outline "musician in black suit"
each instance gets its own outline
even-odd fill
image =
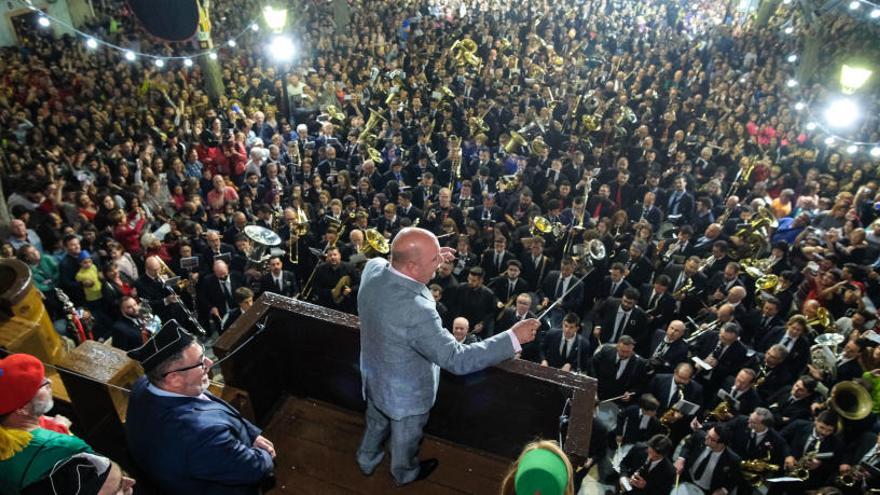
[[[693,379],[694,371],[690,363],[678,363],[673,374],[657,374],[650,380],[647,390],[659,400],[660,407],[657,411],[661,418],[681,400],[687,401],[698,405],[702,405],[703,387]],[[688,433],[690,420],[695,417],[699,409],[688,414],[676,408],[666,416],[670,417],[669,425],[671,437],[676,443]]]
[[[254,292],[246,287],[240,287],[235,291],[234,296],[237,306],[237,307],[229,311],[223,318],[220,326],[223,332],[224,332],[246,311],[253,305]]]
[[[701,260],[695,256],[691,256],[685,261],[684,265],[670,265],[664,273],[669,276],[672,283],[671,290],[673,296],[677,302],[678,313],[682,315],[695,315],[703,306],[701,300],[701,294],[705,291],[708,281],[704,274],[699,271]],[[689,286],[688,290],[684,289]]]
[[[237,306],[233,295],[236,289],[244,285],[243,276],[235,272],[231,272],[225,262],[219,260],[214,262],[212,272],[202,278],[197,287],[197,299],[201,318],[211,326],[221,330],[220,323],[226,313]]]
[[[272,292],[289,297],[295,297],[299,292],[298,284],[293,273],[289,271],[283,270],[283,262],[280,256],[271,256],[269,262],[270,271],[261,277],[259,283],[259,294],[266,292]]]
[[[469,217],[482,225],[493,224],[503,221],[503,210],[495,204],[494,195],[487,192],[488,193],[482,194],[482,204],[472,209]]]
[[[864,371],[860,362],[859,357],[863,346],[856,340],[850,340],[845,345],[842,352],[837,361],[835,378],[834,381],[838,382],[860,378]]]
[[[466,284],[460,284],[454,290],[448,306],[451,314],[467,318],[473,325],[472,331],[484,340],[494,335],[494,328],[497,299],[492,291],[483,284],[484,273],[481,267],[472,267],[469,272]]]
[[[577,312],[580,307],[583,297],[583,284],[577,284],[577,279],[574,275],[575,266],[574,261],[569,258],[563,258],[560,269],[548,273],[538,294],[541,301],[540,308],[547,308],[557,299],[562,298],[562,302],[552,309],[549,315],[551,328],[558,328],[564,315],[570,312]]]
[[[774,427],[774,419],[771,411],[763,407],[756,407],[750,414],[738,416],[727,423],[734,435],[730,447],[735,452],[744,460],[750,460],[757,459],[766,460],[769,451],[769,462],[779,466],[783,466],[785,458],[789,455],[789,447],[778,431]],[[748,490],[740,493],[749,493]]]
[[[540,353],[541,365],[560,369],[564,371],[571,371],[578,372],[589,369],[589,342],[579,334],[580,328],[580,319],[575,313],[569,313],[563,318],[561,330],[551,330],[543,337]]]
[[[347,312],[354,313],[356,306],[358,282],[356,278],[357,274],[353,266],[342,261],[340,250],[335,244],[325,248],[325,262],[320,264],[315,270],[309,297],[320,305]],[[342,283],[344,277],[348,277],[347,283],[343,284],[334,299],[333,291]]]
[[[798,373],[805,367],[810,358],[810,341],[806,333],[807,329],[806,319],[803,315],[797,314],[790,317],[785,325],[777,327],[769,331],[759,343],[755,349],[759,352],[764,352],[775,344],[779,344],[786,348],[788,355],[785,361],[785,366],[793,373]]]
[[[630,405],[620,410],[615,433],[619,443],[624,446],[640,442],[644,442],[655,435],[663,432],[663,428],[659,420],[658,412],[660,405],[656,397],[649,393],[641,394],[638,403]]]
[[[545,241],[543,237],[534,237],[528,240],[528,252],[523,252],[519,258],[522,264],[522,277],[526,280],[531,291],[537,291],[541,287],[544,278],[551,270],[552,259],[544,254]],[[524,238],[523,243],[527,242]]]
[[[787,358],[788,352],[786,348],[778,344],[775,344],[763,354],[763,362],[759,365],[755,367],[757,373],[755,388],[761,398],[763,404],[770,404],[770,398],[775,396],[783,389],[787,390],[794,381],[795,377],[784,364],[785,359]]]
[[[671,321],[676,310],[676,302],[669,291],[671,282],[668,276],[664,274],[660,274],[655,279],[653,284],[647,284],[641,287],[639,306],[645,310],[647,323],[651,329],[665,329],[669,321]]]
[[[398,200],[397,215],[402,218],[409,218],[411,222],[415,222],[415,220],[423,216],[423,211],[412,204],[412,193],[409,191],[401,191],[398,196]]]
[[[854,490],[843,493],[861,493],[860,480],[864,480],[868,489],[880,488],[880,477],[877,473],[880,468],[880,436],[875,432],[865,432],[847,449],[841,455],[839,471],[840,475],[848,473],[853,474],[858,480]]]
[[[490,281],[504,273],[508,266],[508,262],[515,259],[514,254],[507,250],[507,239],[499,233],[494,238],[493,243],[493,247],[487,249],[482,253],[481,258],[480,265],[483,269],[485,279]]]
[[[675,483],[676,471],[669,457],[673,453],[674,446],[668,437],[660,433],[651,437],[646,444],[638,444],[631,449],[621,462],[620,475],[625,477],[632,488],[628,493],[635,494],[663,494],[670,493]]]
[[[505,271],[490,281],[487,285],[494,293],[498,301],[499,309],[503,309],[513,304],[515,299],[518,294],[529,291],[526,281],[520,277],[521,269],[521,264],[519,260],[510,258],[507,262]]]
[[[654,278],[654,269],[652,263],[645,255],[647,247],[643,241],[633,241],[626,254],[617,259],[624,265],[625,279],[632,287],[639,288],[648,283]]]
[[[221,238],[219,232],[210,229],[205,235],[205,247],[201,254],[200,259],[201,267],[200,271],[203,275],[211,271],[216,258],[220,258],[225,260],[228,266],[231,262],[234,249],[231,245],[221,242]]]
[[[607,299],[594,310],[592,338],[600,343],[615,343],[623,335],[630,335],[636,342],[636,351],[640,356],[647,357],[650,347],[650,329],[647,324],[647,319],[643,310],[636,305],[639,295],[637,290],[633,288],[627,288],[620,299],[614,298]]]
[[[723,493],[730,493],[740,482],[740,457],[727,446],[731,443],[732,432],[722,424],[711,428],[707,431],[699,430],[694,431],[690,439],[683,448],[679,457],[675,462],[676,471],[681,474],[682,480],[690,482],[696,485],[707,493],[716,495],[716,490],[724,489]]]
[[[625,267],[622,263],[616,262],[611,265],[609,271],[609,275],[603,279],[595,293],[595,303],[600,303],[609,297],[618,298],[622,297],[623,293],[630,285],[625,279],[626,272]]]
[[[687,343],[681,339],[686,331],[686,325],[680,320],[673,320],[667,326],[666,330],[656,330],[652,338],[648,362],[649,370],[654,373],[671,373],[674,368],[680,363],[686,361],[689,351]]]
[[[597,194],[591,194],[587,201],[585,213],[588,218],[596,219],[597,220],[604,217],[610,217],[611,215],[616,209],[614,204],[610,199],[610,189],[607,184],[604,184],[599,187]]]
[[[151,256],[146,259],[144,266],[144,271],[135,283],[139,300],[148,303],[154,314],[163,322],[174,319],[182,323],[185,319],[178,305],[179,297],[170,286],[165,283],[162,277],[167,277],[168,273],[160,276],[162,261],[156,256]]]
[[[803,375],[788,389],[783,389],[775,396],[769,398],[770,405],[768,407],[774,414],[775,423],[782,428],[795,421],[808,419],[812,417],[812,406],[817,397],[816,389],[818,381],[808,375]]]
[[[743,328],[741,339],[748,344],[759,341],[774,328],[783,325],[783,320],[779,315],[780,303],[778,299],[771,295],[764,297],[760,308],[747,313],[743,318],[738,319]]]
[[[720,389],[714,394],[709,396],[706,405],[706,409],[711,410],[720,404],[722,399],[720,395],[723,391],[730,408],[727,417],[717,418],[721,421],[726,421],[738,415],[747,415],[753,411],[761,402],[760,397],[752,386],[756,378],[756,372],[749,368],[743,368],[738,371],[735,377],[727,377],[722,384]]]
[[[710,388],[717,389],[728,376],[733,376],[746,362],[748,349],[739,339],[740,326],[734,322],[727,322],[722,324],[720,330],[707,332],[699,340],[693,355],[700,357],[711,369],[707,370],[700,366],[699,373],[701,382]]]
[[[709,281],[706,294],[708,303],[713,304],[725,299],[732,288],[737,287],[745,287],[745,285],[740,277],[740,264],[731,261],[726,264],[723,270],[712,275]]]
[[[516,298],[515,303],[510,307],[504,309],[499,316],[495,324],[496,333],[504,332],[523,319],[536,318],[536,315],[530,311],[532,304],[532,297],[527,293],[520,293]],[[520,358],[535,362],[541,362],[540,351],[540,347],[546,335],[548,328],[542,321],[542,325],[538,329],[535,339],[529,343],[523,344]]]
[[[793,468],[799,461],[809,472],[809,478],[805,481],[796,485],[792,483],[778,483],[774,485],[769,493],[786,493],[795,487],[799,490],[813,489],[823,485],[825,481],[837,470],[840,442],[835,434],[838,420],[836,413],[829,411],[823,411],[813,421],[805,420],[794,421],[783,429],[780,434],[788,443],[790,451],[784,462],[786,469]],[[810,458],[817,455],[822,458]]]
[[[666,199],[665,210],[667,218],[671,215],[680,215],[680,219],[679,224],[689,224],[693,213],[695,203],[693,195],[686,191],[687,182],[684,176],[679,176],[674,181],[674,186],[672,191],[670,191]]]
[[[692,237],[694,231],[691,225],[683,225],[678,228],[674,238],[664,242],[663,249],[658,252],[660,256],[660,267],[667,266],[674,264],[680,265],[684,264],[685,260],[694,254]]]
[[[643,200],[641,204],[636,203],[627,209],[629,218],[636,221],[645,220],[651,225],[655,232],[658,231],[663,219],[663,212],[655,205],[656,197],[655,192],[647,191],[643,195]]]
[[[123,296],[119,305],[120,317],[114,321],[111,329],[112,345],[117,348],[126,351],[134,349],[143,345],[144,341],[144,337],[143,333],[144,327],[139,317],[140,307],[136,299],[130,296]]]
[[[644,376],[647,361],[635,354],[635,342],[632,337],[625,335],[618,339],[617,344],[603,344],[592,357],[590,375],[597,379],[598,387],[598,399],[603,400],[631,393],[631,397],[618,399],[618,403],[625,404],[630,402],[632,398],[638,395],[643,385]]]
[[[376,229],[388,239],[393,239],[393,238],[401,228],[401,217],[397,213],[397,206],[391,203],[387,203],[383,208],[383,214],[376,222]]]

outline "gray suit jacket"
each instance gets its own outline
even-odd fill
[[[454,374],[466,374],[491,366],[514,356],[514,350],[511,338],[507,333],[501,333],[481,342],[461,346],[443,326],[430,292],[425,285],[393,273],[389,262],[381,258],[375,258],[367,262],[362,273],[358,302],[361,347],[360,364],[364,396],[370,398],[378,409],[393,419],[428,413],[433,404],[439,382],[439,371],[441,367]]]

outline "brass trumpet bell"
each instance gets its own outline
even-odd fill
[[[333,105],[329,105],[326,110],[326,111],[329,116],[331,120],[341,123],[345,123],[345,114],[338,109]]]
[[[779,276],[772,274],[769,274],[758,277],[755,283],[756,290],[761,291],[765,291],[774,292],[779,283]]]
[[[541,136],[537,136],[529,145],[529,150],[532,155],[540,155],[543,151],[547,149],[547,145]]]
[[[599,119],[594,115],[582,115],[581,121],[583,128],[588,132],[594,132],[600,128]]]
[[[496,181],[496,189],[500,192],[512,192],[518,189],[522,182],[521,176],[517,174],[512,175],[508,175],[502,176]]]
[[[508,154],[512,154],[514,153],[526,144],[526,139],[519,133],[515,131],[511,131],[511,138],[509,142],[505,145],[504,150]]]
[[[365,243],[362,249],[362,254],[368,258],[372,258],[387,254],[390,250],[390,246],[387,239],[375,228],[365,230]]]
[[[530,234],[534,237],[544,234],[550,234],[556,238],[560,237],[563,233],[564,227],[561,222],[551,222],[546,217],[540,216],[535,216],[533,220],[533,224],[530,230]]]
[[[376,165],[381,165],[384,161],[380,153],[377,149],[369,146],[366,150],[370,160]]]

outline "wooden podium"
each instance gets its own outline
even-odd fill
[[[391,488],[387,460],[379,469],[384,473],[367,478],[360,474],[353,458],[363,429],[363,402],[359,369],[359,334],[357,317],[267,292],[219,338],[213,349],[219,358],[235,353],[221,364],[225,383],[248,392],[258,423],[267,426],[264,434],[277,445],[276,474],[278,487],[295,486],[321,491],[332,487],[364,493],[384,493]],[[496,492],[508,464],[517,457],[524,445],[537,438],[560,439],[560,416],[567,414],[567,425],[562,430],[563,448],[574,462],[587,458],[597,384],[593,378],[543,367],[527,361],[511,360],[465,377],[442,373],[437,399],[426,428],[423,457],[438,456],[442,465],[430,479],[432,493]]]

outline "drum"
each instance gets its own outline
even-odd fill
[[[597,408],[597,411],[594,419],[599,422],[610,432],[614,432],[616,428],[619,412],[619,408],[614,402],[609,402],[605,403],[601,403]]]

